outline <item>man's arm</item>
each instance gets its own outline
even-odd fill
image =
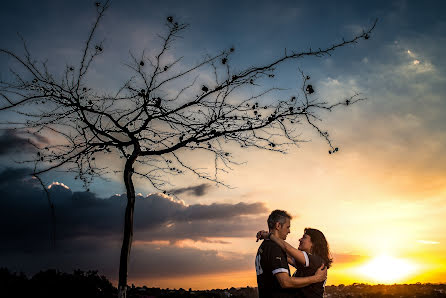
[[[327,270],[323,264],[316,272],[315,275],[306,277],[291,277],[287,274],[289,273],[282,272],[276,273],[275,276],[277,279],[279,283],[282,288],[299,288],[307,286],[313,283],[321,282],[325,280],[327,277]]]

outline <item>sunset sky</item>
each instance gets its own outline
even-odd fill
[[[328,284],[446,282],[446,58],[446,30],[445,3],[441,1],[300,1],[130,1],[113,0],[97,34],[104,43],[104,53],[92,67],[88,80],[98,91],[112,93],[128,74],[125,64],[130,60],[129,52],[155,54],[160,44],[157,34],[166,32],[164,24],[168,15],[191,25],[172,48],[171,57],[186,57],[182,63],[191,65],[205,56],[231,47],[235,47],[234,61],[238,69],[263,63],[281,55],[285,49],[301,51],[326,47],[356,35],[379,19],[370,39],[338,50],[331,56],[297,60],[277,70],[278,74],[272,85],[286,89],[273,95],[279,97],[300,89],[299,68],[310,75],[318,97],[334,101],[359,93],[368,100],[321,115],[321,126],[328,130],[339,152],[328,155],[329,146],[313,129],[305,125],[298,126],[303,141],[298,148],[289,148],[286,155],[231,146],[232,155],[242,164],[220,177],[230,188],[215,185],[189,175],[169,178],[175,197],[157,193],[148,181],[136,180],[137,193],[134,241],[130,260],[129,283],[158,287],[203,289],[248,286],[256,286],[254,260],[258,245],[255,241],[256,231],[267,228],[266,219],[273,209],[284,209],[294,216],[287,241],[296,246],[305,226],[320,229],[326,236],[334,257],[333,267],[328,272]],[[55,170],[43,177],[50,190],[56,212],[56,248],[51,247],[51,219],[46,196],[27,175],[31,165],[16,163],[35,153],[24,136],[7,129],[2,125],[0,135],[0,266],[32,274],[47,268],[57,268],[64,271],[96,269],[116,283],[117,277],[125,200],[121,196],[125,191],[121,176],[109,174],[106,180],[95,180],[88,193],[70,173]],[[17,1],[3,1],[0,7],[0,48],[23,54],[20,32],[36,60],[46,60],[54,74],[62,75],[65,65],[78,63],[90,27],[95,19],[94,1]],[[214,160],[191,154],[188,160],[199,167],[213,168]],[[8,79],[9,60],[0,55],[0,80]],[[118,158],[101,159],[112,168],[120,166]],[[1,121],[14,119],[16,115],[0,112]],[[206,81],[210,73],[204,70],[199,79]],[[247,89],[248,96],[255,91]]]

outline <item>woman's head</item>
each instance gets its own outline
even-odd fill
[[[299,249],[306,252],[317,255],[323,259],[325,265],[330,268],[332,261],[331,255],[328,243],[323,233],[316,229],[309,228],[305,228],[303,237],[299,240],[300,244],[299,245]]]

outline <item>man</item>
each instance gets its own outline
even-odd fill
[[[290,289],[304,287],[313,283],[324,281],[327,276],[327,270],[320,267],[313,276],[301,277],[291,277],[287,259],[287,254],[281,249],[279,245],[269,239],[265,239],[260,246],[257,253],[255,262],[259,295],[259,298],[290,297],[292,292],[295,298],[297,294],[296,291],[291,292]],[[292,217],[286,212],[282,210],[274,210],[269,216],[267,221],[270,234],[284,240],[290,232],[290,221]]]

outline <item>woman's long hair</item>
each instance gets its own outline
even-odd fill
[[[310,236],[312,244],[312,254],[313,254],[317,255],[323,259],[324,263],[327,268],[330,268],[333,261],[330,251],[328,243],[323,233],[320,231],[316,229],[310,228],[305,228],[304,233]]]

